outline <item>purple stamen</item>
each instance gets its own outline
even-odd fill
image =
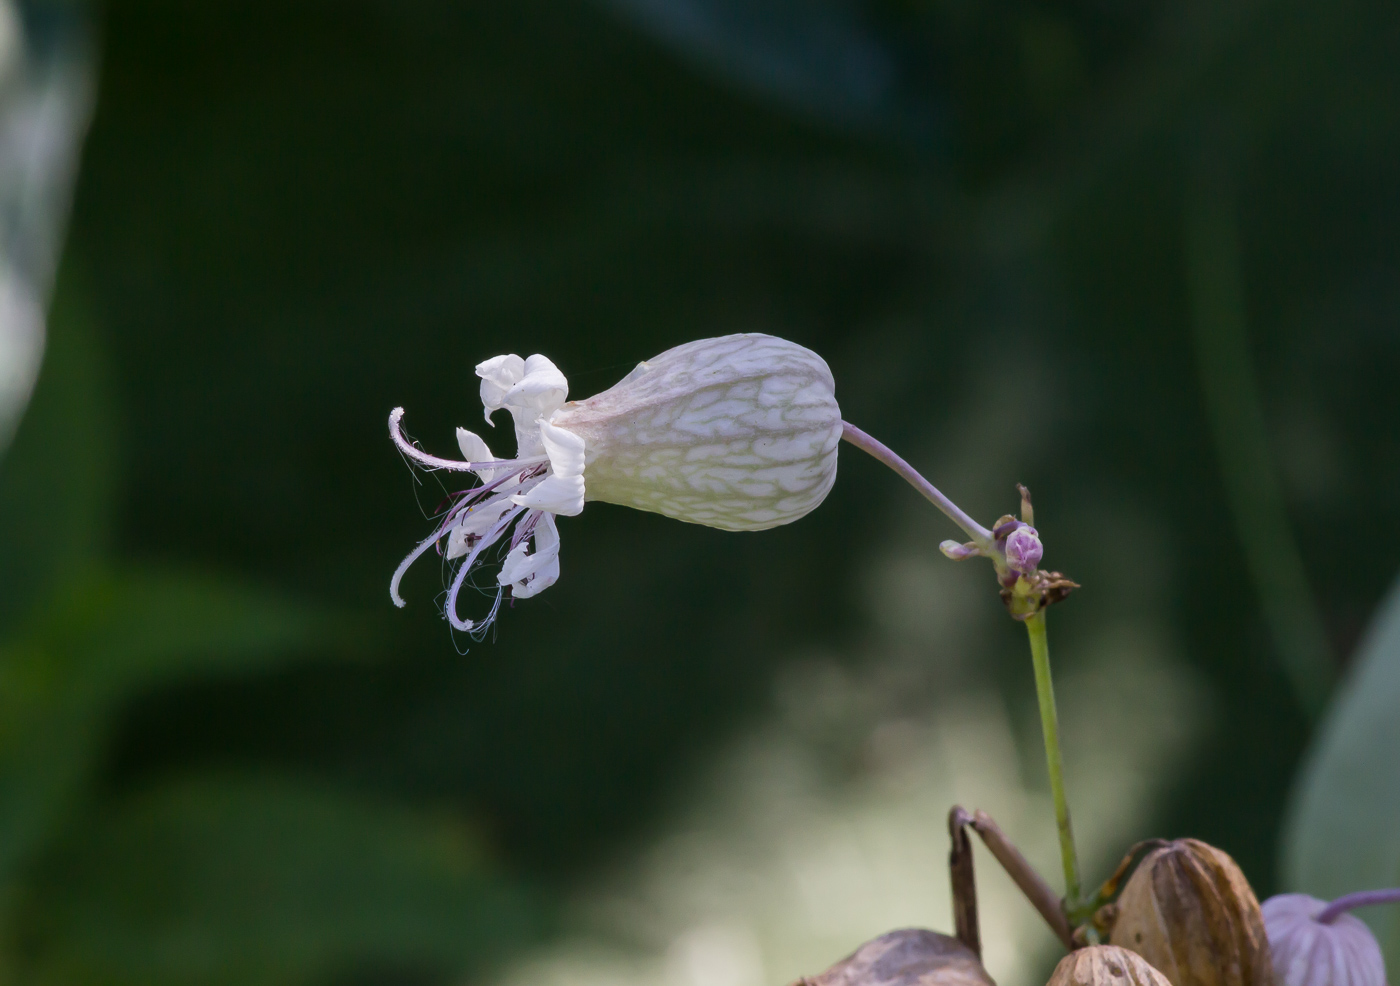
[[[542,515],[538,512],[533,512],[526,520],[516,526],[510,546],[511,551],[525,540],[533,535]]]
[[[477,492],[473,487],[468,489],[462,490],[450,493],[441,500],[432,511],[432,516],[437,516],[442,514],[460,498],[468,496]]]
[[[398,608],[403,608],[406,604],[399,592],[399,587],[403,577],[416,560],[439,541],[444,535],[444,530],[440,528],[424,540],[400,562],[391,579],[390,591],[391,599]]]
[[[495,603],[484,620],[479,622],[460,619],[455,611],[459,593],[483,552],[498,541],[515,524],[510,546],[511,550],[534,535],[541,513],[506,503],[503,498],[528,491],[549,472],[548,456],[474,462],[443,459],[423,452],[406,437],[401,426],[403,408],[396,408],[388,418],[391,437],[398,448],[413,463],[424,469],[475,473],[479,481],[483,470],[495,475],[490,481],[448,495],[434,512],[440,519],[433,534],[421,542],[398,566],[391,581],[390,594],[396,606],[406,605],[399,593],[400,581],[413,563],[435,545],[439,554],[447,554],[440,542],[460,528],[472,511],[492,502],[491,512],[500,507],[508,507],[484,533],[464,532],[463,539],[468,552],[459,563],[448,590],[444,613],[453,628],[470,633],[478,639],[496,617],[504,590],[498,592]],[[523,513],[525,519],[517,525]]]
[[[1355,892],[1336,898],[1314,917],[1321,924],[1330,924],[1344,913],[1358,907],[1400,902],[1400,888],[1390,888]]]
[[[469,632],[473,630],[475,625],[470,621],[460,620],[456,614],[456,605],[457,597],[468,573],[475,567],[476,559],[483,550],[495,542],[510,524],[514,522],[526,508],[515,506],[504,514],[488,531],[462,561],[449,589],[444,612],[449,622],[455,629]]]

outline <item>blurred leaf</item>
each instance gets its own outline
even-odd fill
[[[857,129],[903,130],[908,135],[927,137],[936,123],[932,110],[917,103],[901,84],[900,52],[867,22],[866,4],[842,0],[604,0],[604,5],[623,14],[706,69],[799,110]]]
[[[35,393],[13,443],[0,466],[0,628],[8,628],[65,575],[80,570],[97,556],[105,538],[113,490],[114,432],[103,364],[80,293],[71,276],[62,280],[51,313],[47,351]]]
[[[125,572],[119,576],[88,578],[66,586],[51,608],[40,617],[36,627],[36,643],[56,653],[74,678],[74,685],[90,689],[110,700],[172,675],[258,670],[325,640],[334,630],[327,618],[284,598],[212,576],[151,569]]]
[[[1400,725],[1400,586],[1398,582],[1380,607],[1348,676],[1316,737],[1296,784],[1282,845],[1282,862],[1286,887],[1330,900],[1350,891],[1400,885]],[[1392,970],[1400,965],[1400,909],[1385,907],[1357,911],[1378,935]]]
[[[178,676],[258,670],[307,651],[328,634],[327,622],[312,612],[263,593],[205,576],[141,571],[119,576],[92,574],[74,577],[36,619],[27,634],[0,647],[0,877],[33,852],[78,796],[100,753],[109,720],[119,703],[137,690]]]
[[[452,970],[479,967],[536,935],[536,921],[526,894],[487,873],[471,838],[461,827],[309,787],[304,781],[249,778],[202,779],[154,791],[115,809],[57,853],[37,874],[32,897],[22,902],[21,947],[35,983],[140,984],[307,983],[375,964],[387,968]]]

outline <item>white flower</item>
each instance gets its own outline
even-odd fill
[[[435,531],[402,561],[390,584],[394,604],[405,605],[398,590],[402,576],[416,559],[445,540],[448,560],[461,559],[447,591],[446,616],[455,628],[478,634],[490,625],[506,588],[516,600],[536,595],[559,577],[559,537],[554,517],[580,514],[586,499],[617,503],[728,531],[760,530],[791,522],[811,511],[825,498],[835,480],[837,451],[843,426],[830,370],[819,355],[788,341],[762,334],[738,334],[684,344],[641,364],[614,387],[584,401],[566,403],[568,384],[559,369],[544,356],[501,355],[476,366],[486,418],[502,408],[511,412],[516,432],[516,458],[499,461],[479,436],[459,427],[458,440],[465,461],[443,459],[421,452],[401,432],[402,407],[391,412],[389,431],[401,450],[424,469],[475,473],[481,484],[456,494]],[[457,614],[457,598],[468,576],[509,532],[509,545],[497,576],[497,602],[483,621],[462,620]]]

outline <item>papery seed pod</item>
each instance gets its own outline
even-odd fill
[[[955,938],[922,929],[904,929],[891,932],[863,944],[850,956],[818,975],[799,980],[792,986],[995,986],[975,953]]]
[[[1349,913],[1327,915],[1328,902],[1303,894],[1283,894],[1268,898],[1262,907],[1279,986],[1386,986],[1386,972],[1382,952],[1373,934],[1363,921]]]
[[[1076,950],[1063,958],[1056,967],[1046,986],[1173,986],[1166,977],[1141,956],[1127,949],[1111,945],[1097,945]]]
[[[1258,900],[1238,866],[1229,855],[1196,839],[1174,840],[1143,858],[1118,899],[1118,913],[1109,942],[1135,951],[1163,973],[1174,986],[1274,986],[1268,941]]]

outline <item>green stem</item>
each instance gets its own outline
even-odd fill
[[[1049,658],[1045,614],[1042,610],[1025,621],[1029,636],[1050,781],[1065,877],[1065,899],[1067,910],[1073,913],[1080,903],[1080,878],[1063,778],[1057,714]]]

